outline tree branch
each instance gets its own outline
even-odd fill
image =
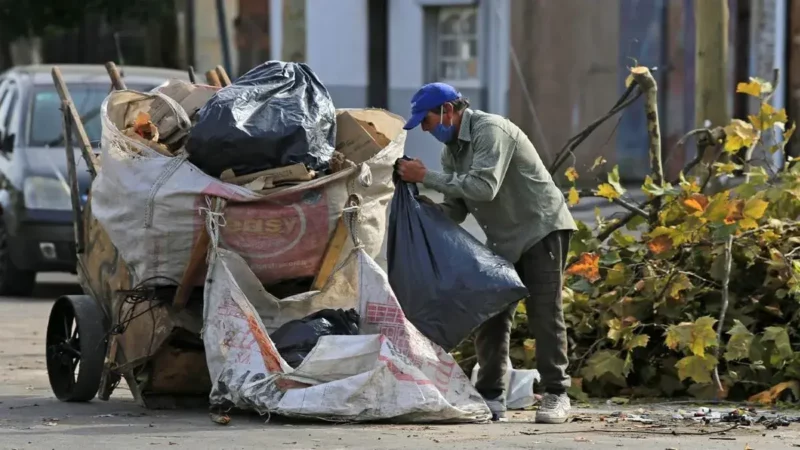
[[[635,88],[635,82],[626,91],[614,107],[605,115],[599,118],[580,132],[568,140],[566,144],[560,149],[549,169],[552,176],[558,169],[581,143],[597,128],[610,118],[625,109],[637,100],[642,94],[641,89],[636,89],[636,94],[631,98],[626,99]]]
[[[648,68],[643,66],[638,66],[631,69],[631,74],[633,78],[645,95],[645,110],[649,140],[649,148],[651,172],[653,176],[653,183],[657,186],[662,186],[664,182],[661,142],[660,126],[658,114],[658,100],[657,83]],[[653,224],[658,221],[658,212],[661,206],[661,199],[657,196],[650,213],[650,223]]]
[[[733,235],[730,235],[726,241],[724,249],[724,276],[722,284],[722,304],[719,318],[717,334],[718,344],[716,350],[716,357],[719,362],[722,343],[722,336],[725,318],[729,303],[729,287],[732,265],[732,255]],[[714,379],[718,387],[720,394],[724,389],[721,382],[717,365],[714,369]]]
[[[632,213],[647,218],[649,217],[648,213],[639,207],[620,198],[615,198],[610,201],[626,209]],[[600,195],[596,190],[588,189],[584,189],[579,191],[579,195],[581,198],[592,197],[603,198],[607,198]]]

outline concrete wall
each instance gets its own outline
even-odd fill
[[[307,50],[307,62],[327,87],[337,107],[366,107],[368,74],[367,57],[367,9],[366,0],[307,0],[306,10]]]
[[[582,0],[511,0],[511,42],[519,61],[520,75],[512,67],[509,100],[509,118],[525,131],[536,147],[544,161],[549,165],[558,151],[571,137],[610,109],[619,97],[618,84],[619,70],[618,66],[619,0],[604,0],[600,2],[589,2]],[[573,164],[584,176],[597,156],[604,155],[611,166],[617,162],[614,141],[606,144],[616,121],[610,121],[598,129],[578,148],[576,163],[569,162],[561,168],[560,173]]]
[[[198,75],[204,80],[204,72],[224,63],[218,26],[215,0],[195,0],[195,8],[194,26],[195,32],[195,69]],[[235,44],[235,37],[234,21],[238,13],[238,0],[224,0],[227,23],[228,41],[230,43],[231,65],[234,69],[238,67],[238,57]]]

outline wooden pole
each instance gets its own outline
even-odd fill
[[[115,63],[110,61],[105,64],[105,65],[113,86],[117,90],[123,90],[127,89],[124,81]]]
[[[80,116],[75,108],[68,89],[60,71],[59,67],[53,67],[52,72],[53,81],[60,98],[67,108],[69,113],[72,117],[72,122],[76,129],[81,145],[82,155],[87,165],[88,169],[93,179],[97,174],[97,167],[99,167],[99,163],[96,156],[93,151],[92,145],[84,128]]]

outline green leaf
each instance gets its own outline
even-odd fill
[[[793,353],[788,333],[785,327],[774,326],[765,328],[762,338],[762,342],[772,342],[774,345],[774,350],[771,355],[770,362],[773,366],[777,366],[792,355]]]
[[[734,320],[734,326],[726,333],[731,336],[726,347],[725,359],[732,361],[746,359],[750,356],[751,346],[754,336],[739,320]]]
[[[626,281],[626,268],[625,264],[619,263],[615,265],[614,264],[613,268],[608,270],[605,281],[605,284],[613,287],[623,285]]]
[[[665,334],[665,342],[668,348],[675,350],[687,348],[691,340],[692,323],[688,322],[683,323],[669,326]]]
[[[595,160],[593,164],[590,169],[590,172],[603,165],[607,162],[603,156],[598,156]]]
[[[612,171],[608,173],[608,182],[616,191],[620,195],[624,194],[626,191],[622,186],[620,182],[619,168],[618,165],[615,165]]]
[[[692,355],[679,360],[676,366],[680,380],[684,380],[690,378],[698,383],[712,383],[711,373],[718,363],[717,359],[710,355],[701,356],[697,355]]]
[[[623,379],[624,364],[624,360],[618,356],[618,352],[607,350],[603,350],[596,353],[590,357],[585,366],[581,371],[583,376],[588,382],[599,378],[605,375],[609,375],[614,378]]]
[[[600,259],[600,264],[604,266],[611,266],[620,262],[622,262],[618,252],[612,251],[603,254]]]
[[[629,339],[627,343],[625,344],[625,348],[629,351],[639,347],[645,347],[648,345],[650,337],[644,334],[638,334]]]
[[[637,215],[630,220],[626,226],[627,229],[631,231],[635,231],[636,229],[642,225],[647,223],[647,219],[639,215]]]

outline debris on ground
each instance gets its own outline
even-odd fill
[[[220,425],[227,425],[231,422],[230,416],[224,413],[220,412],[213,412],[213,411],[209,413],[211,421]]]

